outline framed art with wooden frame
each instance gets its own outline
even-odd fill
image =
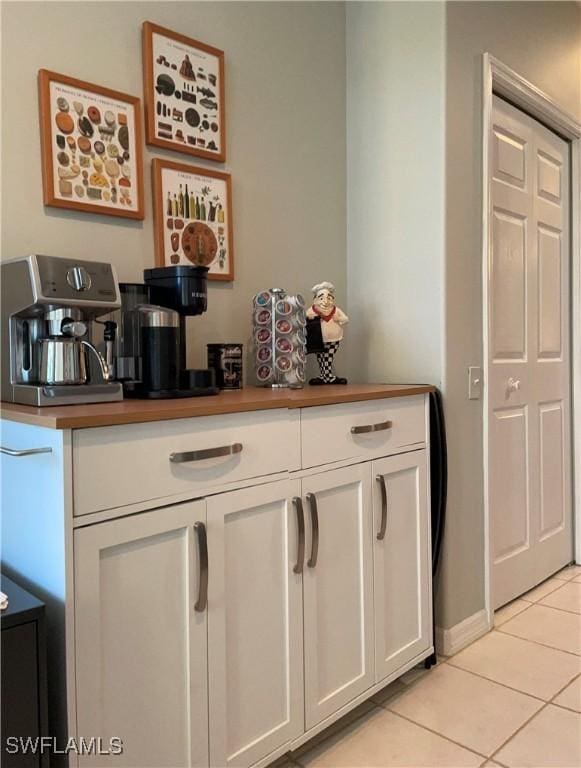
[[[41,69],[38,76],[39,92],[43,190],[44,205],[136,219],[144,219],[141,103],[139,98],[57,73]]]
[[[142,33],[146,143],[219,162],[226,160],[225,126],[224,52],[218,49],[147,21],[143,23]]]
[[[156,262],[157,266],[184,265],[208,266],[208,280],[232,281],[234,277],[234,262],[231,175],[226,173],[166,160],[154,159],[152,163],[154,210],[154,225]]]

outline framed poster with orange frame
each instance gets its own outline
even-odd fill
[[[135,219],[144,219],[144,211],[141,105],[140,99],[124,93],[50,71],[41,69],[38,74],[42,163],[43,197],[44,205]]]
[[[234,261],[231,178],[230,174],[166,160],[154,159],[152,163],[155,250],[157,266],[184,265],[208,266],[208,280],[232,281],[234,277]]]
[[[225,126],[224,51],[147,21],[142,26],[143,69],[146,139],[148,144],[220,162],[226,159]]]

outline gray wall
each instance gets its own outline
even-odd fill
[[[256,290],[275,285],[306,293],[315,282],[326,279],[336,283],[340,302],[345,302],[345,62],[344,7],[343,3],[259,2],[2,2],[2,259],[34,252],[114,262],[122,281],[140,281],[144,267],[153,266],[154,254],[150,173],[151,157],[158,156],[227,170],[232,173],[236,277],[233,284],[210,285],[208,314],[191,320],[190,364],[202,365],[207,341],[248,341],[251,297]],[[144,157],[146,219],[140,222],[42,207],[36,71],[43,67],[142,97],[141,22],[148,19],[226,50],[227,163],[223,166],[177,153],[146,148]]]
[[[563,107],[581,119],[581,6],[572,2],[452,2],[447,4],[446,19],[447,50],[446,73],[446,198],[445,359],[444,385],[449,443],[450,486],[444,558],[439,591],[440,623],[446,627],[454,625],[484,606],[484,578],[482,402],[467,400],[467,365],[482,363],[481,200],[482,179],[481,154],[482,53],[488,51],[553,97]]]
[[[444,130],[445,10],[442,2],[352,2],[347,4],[347,146],[348,168],[347,200],[348,286],[350,325],[349,367],[352,379],[363,381],[408,381],[440,383],[441,376],[442,331],[441,314],[442,300],[444,201]]]
[[[362,2],[347,5],[347,112],[348,284],[351,343],[349,357],[351,378],[375,381],[421,380],[441,384],[445,399],[449,454],[449,493],[444,555],[438,586],[437,623],[449,628],[484,608],[484,575],[482,403],[467,400],[467,366],[482,364],[481,237],[481,107],[482,53],[490,52],[537,85],[575,115],[581,116],[581,6],[571,2],[516,2],[384,3]]]

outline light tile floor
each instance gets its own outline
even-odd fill
[[[496,613],[494,630],[453,657],[443,660],[432,670],[414,669],[373,697],[307,745],[279,761],[279,765],[310,768],[435,768],[502,766],[513,768],[581,768],[581,567],[570,566]]]

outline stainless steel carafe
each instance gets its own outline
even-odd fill
[[[89,376],[88,371],[89,369],[86,356],[86,349],[92,351],[97,359],[104,382],[109,381],[110,375],[109,369],[104,359],[95,347],[88,341],[65,336],[57,336],[39,340],[40,350],[40,380],[43,385],[75,385],[87,383]]]

